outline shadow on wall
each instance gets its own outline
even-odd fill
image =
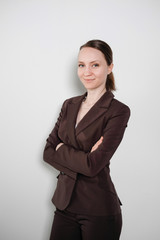
[[[69,79],[68,82],[70,87],[71,85],[71,90],[74,94],[75,92],[75,97],[77,93],[77,95],[81,95],[86,92],[86,90],[83,86],[83,85],[78,77],[77,72],[77,58],[74,58],[71,62],[71,66],[69,75]]]

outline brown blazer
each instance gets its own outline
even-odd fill
[[[50,164],[59,171],[57,186],[52,200],[54,204],[58,209],[62,210],[66,209],[77,214],[102,215],[113,215],[120,212],[120,202],[110,176],[110,171],[109,167],[111,158],[122,140],[123,136],[130,114],[129,107],[115,99],[113,93],[109,91],[103,95],[81,120],[76,128],[75,127],[77,115],[81,104],[87,93],[81,96],[71,98],[65,101],[63,105],[58,119],[53,130],[47,140],[44,152],[44,161]],[[97,150],[90,152],[93,145],[99,140],[102,135],[104,137],[102,143]],[[55,149],[58,143],[65,143],[56,151]]]

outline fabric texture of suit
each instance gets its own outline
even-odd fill
[[[75,128],[76,121],[78,112],[82,102],[88,93],[81,96],[68,99],[64,102],[58,119],[54,128],[48,138],[47,141],[44,152],[44,161],[50,164],[59,171],[57,186],[52,200],[54,204],[58,209],[62,210],[66,209],[71,212],[74,212],[78,214],[83,214],[99,216],[114,215],[120,213],[120,206],[121,204],[110,176],[110,171],[109,167],[111,158],[122,140],[124,133],[130,114],[130,109],[124,104],[115,99],[113,93],[109,91],[107,91],[86,114]],[[99,140],[102,135],[103,137],[103,142],[95,151],[90,152],[94,144]],[[60,142],[65,143],[56,152],[55,148]]]

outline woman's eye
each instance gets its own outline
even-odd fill
[[[79,65],[77,66],[81,68],[85,66],[83,64],[79,64]]]
[[[94,67],[94,68],[99,66],[99,64],[93,64],[92,67]]]

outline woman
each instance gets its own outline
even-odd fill
[[[121,209],[120,208],[121,203],[118,197],[110,176],[110,171],[109,167],[111,158],[121,141],[130,115],[130,111],[128,107],[114,98],[112,91],[116,89],[112,71],[113,67],[112,51],[108,44],[100,40],[92,40],[80,47],[78,59],[78,74],[79,78],[86,89],[86,94],[68,99],[64,102],[58,119],[53,130],[49,136],[44,152],[44,161],[50,164],[59,171],[57,186],[52,200],[56,208],[51,234],[50,240],[118,240],[120,236],[122,223]]]

